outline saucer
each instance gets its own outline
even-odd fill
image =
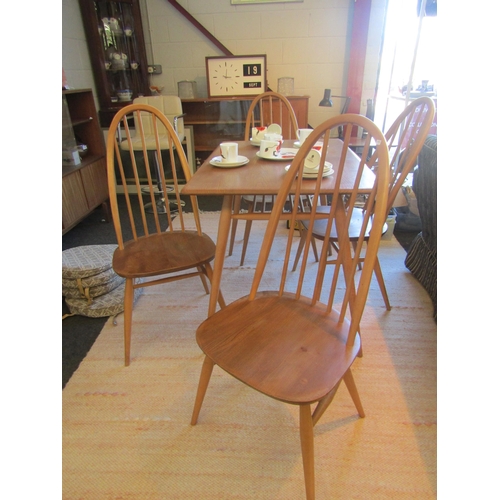
[[[280,125],[278,124],[272,124],[268,126],[267,129],[266,133],[280,134],[282,133],[282,129]]]
[[[257,157],[261,158],[262,159],[274,161],[284,161],[289,160],[294,158],[297,152],[295,149],[291,148],[282,148],[278,157],[264,157],[260,155],[260,151],[256,153]]]
[[[260,146],[260,144],[261,140],[259,138],[259,140],[251,138],[250,141],[251,144],[255,146]]]
[[[313,147],[312,149],[316,149],[316,150],[320,151],[323,145],[323,143],[321,142],[317,142]],[[299,141],[295,141],[293,144],[294,148],[300,148],[301,146],[300,142]]]
[[[330,176],[334,173],[333,166],[330,162],[325,161],[325,166],[322,177]],[[310,173],[303,172],[303,178],[306,178],[313,179],[318,177],[318,172]],[[285,168],[286,171],[288,171],[291,165],[287,165]]]
[[[217,156],[212,159],[209,163],[213,166],[221,168],[233,168],[245,165],[249,162],[248,158],[244,156],[238,156],[238,160],[235,162],[222,162],[222,158],[221,156]]]

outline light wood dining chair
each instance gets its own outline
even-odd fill
[[[134,99],[133,104],[146,104],[156,108],[165,115],[169,122],[173,127],[181,144],[186,143],[186,148],[189,154],[193,146],[192,143],[191,135],[187,135],[184,126],[184,116],[181,99],[177,96],[169,95],[171,96],[143,96]],[[168,193],[174,191],[171,185],[171,180],[167,179],[168,185],[162,185],[161,180],[159,159],[156,150],[155,136],[151,120],[145,115],[143,122],[143,127],[146,138],[147,149],[153,153],[154,157],[155,186],[155,191],[159,198],[156,203],[157,209],[160,213],[165,213],[166,208],[163,204],[168,203]],[[124,150],[128,150],[131,147],[142,152],[143,145],[140,137],[132,137],[132,142],[123,141],[121,145]],[[159,124],[161,149],[165,150],[169,149],[170,145],[169,137],[163,125]],[[191,158],[190,170],[193,174],[193,161]],[[146,210],[150,211],[149,203]]]
[[[296,139],[298,124],[294,110],[287,98],[279,93],[270,91],[257,95],[251,103],[247,114],[245,126],[244,140],[249,141],[252,136],[252,127],[267,126],[273,124],[279,124],[282,129],[282,134],[284,139]],[[233,209],[234,213],[239,213],[241,209],[241,203],[242,199],[247,208],[249,213],[261,213],[265,211],[270,211],[273,205],[274,197],[269,195],[263,196],[250,195],[236,196]],[[245,225],[240,265],[244,264],[246,252],[251,230],[252,223],[252,219],[247,219]],[[238,223],[238,219],[233,219],[231,229],[228,255],[232,255]]]
[[[214,366],[218,366],[243,383],[276,400],[299,406],[300,418],[300,432],[306,495],[307,500],[315,499],[314,458],[314,427],[331,402],[341,382],[345,382],[358,413],[363,418],[364,412],[350,368],[360,352],[361,344],[359,328],[364,309],[384,223],[388,193],[388,150],[384,136],[374,123],[361,115],[346,114],[328,120],[316,128],[299,150],[284,178],[269,219],[249,294],[209,317],[197,328],[196,339],[205,355],[193,411],[191,424],[196,425]],[[290,193],[294,193],[294,204],[289,216],[291,224],[298,220],[309,220],[324,219],[329,227],[336,224],[339,234],[340,263],[343,271],[345,287],[333,280],[326,282],[324,270],[327,258],[327,247],[323,244],[319,266],[307,266],[307,252],[310,245],[305,246],[300,273],[287,273],[294,238],[291,230],[287,239],[282,274],[275,290],[271,291],[265,269],[278,225],[284,216],[283,209]],[[346,191],[340,188],[344,165],[349,161],[354,163],[357,174],[352,176],[351,198],[357,196],[363,173],[376,164],[375,185],[368,197],[363,225],[371,223],[374,236],[368,240],[363,269],[355,281],[359,252],[352,255],[347,230],[353,213],[352,204],[346,202]],[[334,166],[334,186],[330,193],[332,201],[327,211],[318,213],[318,201],[328,143],[341,125],[349,138],[354,126],[366,130],[368,139],[359,159],[348,151],[348,140],[344,144],[339,163]],[[302,212],[299,207],[302,188],[302,175],[305,156],[320,137],[325,141],[317,180],[305,180],[315,191],[310,213]],[[368,158],[370,139],[375,143],[372,156]],[[310,242],[313,233],[309,229],[306,242]],[[261,280],[267,291],[260,291]]]
[[[399,192],[404,181],[415,166],[419,154],[423,146],[432,124],[435,112],[435,107],[431,98],[425,96],[415,100],[408,105],[393,123],[385,135],[391,158],[390,164],[389,193],[388,202],[385,208],[387,217]],[[314,223],[312,231],[313,238],[323,241],[328,240],[337,254],[338,251],[338,236],[334,225],[328,233],[324,220],[319,220]],[[349,229],[349,233],[354,249],[359,239],[364,208],[356,206]],[[387,310],[391,309],[390,303],[380,264],[377,256],[374,269],[375,274]],[[302,226],[301,236],[293,268],[295,270],[305,243],[306,232],[308,228],[308,221],[303,221]],[[367,241],[371,233],[371,229],[369,225],[366,230],[364,241]],[[336,264],[336,258],[326,262],[330,264]],[[384,225],[383,231],[387,231],[387,225]],[[361,258],[359,268],[363,264]]]
[[[125,366],[130,364],[130,354],[134,289],[196,276],[201,278],[205,291],[209,293],[207,278],[211,281],[212,269],[210,264],[215,254],[215,245],[211,238],[202,232],[196,196],[190,197],[196,230],[186,229],[180,195],[178,172],[182,174],[187,182],[191,175],[185,154],[177,134],[165,115],[158,108],[145,104],[132,104],[121,109],[115,116],[110,126],[107,141],[107,170],[111,209],[118,246],[113,256],[113,270],[125,279],[124,314],[124,332]],[[168,167],[172,174],[172,195],[177,202],[174,214],[169,203],[165,204],[165,214],[159,213],[155,199],[156,192],[147,154],[153,148],[159,163],[160,184],[165,185],[165,171]],[[166,146],[169,151],[169,166],[164,163],[161,152]],[[118,202],[118,188],[123,192],[124,203]],[[173,218],[178,218],[179,229],[173,229]],[[146,213],[145,207],[148,202],[152,208],[152,214]],[[129,123],[134,116],[135,133],[131,129]],[[222,308],[225,304],[221,294],[218,301]],[[151,127],[146,135],[145,124]],[[127,147],[123,149],[123,142],[127,142]]]

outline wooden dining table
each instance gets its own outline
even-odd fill
[[[215,313],[220,286],[232,216],[233,200],[236,195],[277,195],[286,172],[286,166],[291,164],[293,156],[287,160],[265,159],[258,156],[259,149],[249,141],[238,141],[238,155],[248,157],[249,163],[239,167],[220,167],[214,166],[209,162],[221,153],[218,146],[188,181],[182,191],[183,195],[210,196],[224,196],[220,215],[213,268],[212,285],[209,306],[208,317]],[[333,175],[323,177],[320,195],[333,194],[336,178],[335,166],[339,161],[343,143],[340,139],[334,139],[329,142],[326,160],[332,163],[334,171]],[[351,194],[359,164],[359,157],[349,149],[340,186],[340,191],[345,194]],[[359,194],[370,193],[374,185],[375,175],[369,168],[365,167],[358,190]],[[302,189],[304,195],[314,194],[315,181],[303,180]],[[291,150],[295,141],[285,140],[282,147]]]

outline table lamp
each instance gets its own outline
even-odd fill
[[[351,97],[347,96],[340,96],[336,95],[332,96],[331,93],[331,89],[324,89],[324,98],[320,101],[319,106],[324,107],[332,107],[333,105],[332,97],[334,98],[345,99],[345,102],[341,110],[341,114],[345,114],[347,111],[350,103]],[[338,127],[339,138],[343,139],[343,132],[342,127]]]

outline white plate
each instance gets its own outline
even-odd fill
[[[250,141],[251,144],[255,146],[260,146],[260,144],[261,140],[258,140],[251,138]]]
[[[249,161],[248,157],[242,156],[238,156],[238,161],[236,162],[222,162],[222,157],[220,156],[215,156],[210,162],[210,164],[216,167],[225,168],[232,168],[242,166],[248,163]]]
[[[297,152],[296,149],[292,148],[282,148],[279,155],[280,156],[267,158],[268,157],[263,157],[260,155],[260,151],[255,154],[260,158],[273,161],[288,161],[294,158]]]
[[[321,150],[323,143],[321,142],[317,142],[313,147],[314,149]],[[294,148],[300,148],[301,145],[299,141],[295,141],[293,144]]]
[[[325,161],[325,169],[324,169],[322,177],[329,176],[333,174],[334,173],[333,166],[330,162]],[[318,174],[316,173],[303,173],[303,178],[308,178],[312,179],[317,178]],[[291,165],[287,165],[285,168],[286,171],[288,171]]]

